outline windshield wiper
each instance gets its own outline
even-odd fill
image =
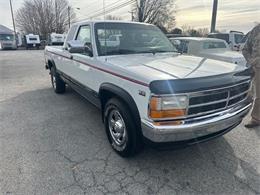
[[[136,51],[132,50],[125,49],[121,49],[117,51],[119,54],[131,54],[138,53]]]
[[[171,53],[172,52],[177,53],[177,51],[174,51],[162,50],[150,49],[152,50],[144,51],[142,52],[147,53],[152,53],[154,55],[157,53]]]

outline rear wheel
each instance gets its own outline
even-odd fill
[[[127,157],[132,156],[138,153],[142,148],[142,135],[138,132],[140,132],[129,110],[129,109],[125,103],[117,99],[113,98],[113,99],[109,100],[106,105],[104,110],[105,124],[106,132],[110,143],[112,147],[119,155],[123,157]]]
[[[64,93],[66,88],[66,86],[65,82],[61,79],[59,74],[56,71],[55,67],[52,67],[51,70],[51,80],[53,88],[55,92],[61,94],[59,93]]]

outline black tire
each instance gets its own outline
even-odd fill
[[[128,157],[133,156],[140,152],[142,150],[143,146],[142,136],[141,132],[136,123],[133,119],[132,114],[130,110],[126,104],[120,100],[115,98],[112,98],[106,103],[104,111],[104,117],[105,127],[108,139],[112,147],[120,156],[124,157]],[[118,112],[123,121],[125,128],[127,139],[125,139],[124,144],[120,145],[116,142],[116,138],[112,138],[114,134],[110,131],[111,125],[109,121],[111,119],[111,115],[116,112]],[[123,138],[120,140],[124,140]]]
[[[66,85],[64,81],[60,78],[60,76],[56,71],[55,67],[52,67],[51,70],[51,81],[53,88],[56,93],[60,94],[64,93],[66,89]]]

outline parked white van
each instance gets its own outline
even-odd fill
[[[4,34],[0,33],[0,50],[5,49],[17,49],[16,41],[15,38],[14,34]]]
[[[16,40],[14,32],[8,28],[2,25],[0,25],[0,50],[7,49],[17,49]]]
[[[49,33],[48,41],[48,45],[63,45],[63,44],[65,40],[66,36],[65,34],[51,33],[50,35]]]
[[[235,51],[239,51],[242,43],[242,41],[245,35],[244,34],[244,33],[237,31],[231,31],[228,33],[211,33],[207,36],[210,38],[215,38],[225,40],[229,45],[231,49]]]
[[[25,35],[26,49],[31,48],[35,48],[39,49],[40,45],[40,37],[39,35],[29,34],[27,35]]]

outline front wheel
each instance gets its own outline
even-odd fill
[[[117,99],[113,98],[114,99],[109,100],[106,105],[104,111],[105,126],[108,139],[112,147],[120,156],[124,157],[128,157],[133,156],[139,152],[142,148],[142,136],[133,118],[129,109],[125,103]]]
[[[51,70],[51,81],[53,88],[55,92],[60,94],[65,92],[66,86],[65,82],[61,79],[59,74],[56,71],[55,67],[52,67]]]

